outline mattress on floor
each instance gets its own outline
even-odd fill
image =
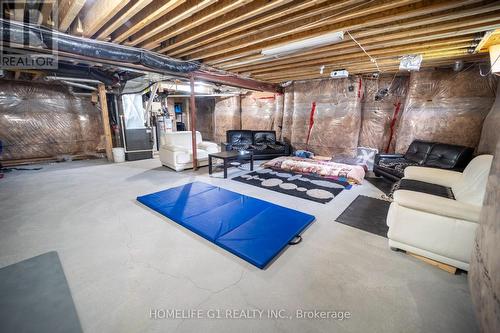
[[[200,182],[194,182],[185,185],[146,195],[137,197],[138,201],[150,208],[243,259],[258,267],[263,268],[286,247],[288,243],[303,231],[315,218],[314,216],[258,199]]]

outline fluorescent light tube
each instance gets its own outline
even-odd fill
[[[284,45],[261,50],[263,51],[260,53],[267,56],[273,56],[292,53],[304,50],[311,49],[340,42],[344,39],[344,33],[345,32],[341,31],[330,33],[315,37],[294,42]]]

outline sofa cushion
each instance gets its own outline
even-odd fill
[[[169,146],[176,146],[183,147],[187,149],[192,149],[192,138],[191,131],[181,131],[177,132],[166,132],[164,135],[165,140],[164,145]],[[196,131],[196,138],[197,144],[201,143],[202,141],[201,133],[198,131]]]
[[[254,131],[253,134],[253,143],[256,145],[271,144],[275,144],[276,142],[276,135],[275,131]]]
[[[177,152],[176,155],[176,163],[180,164],[184,164],[191,163],[192,161],[192,153],[187,151],[185,152]],[[208,152],[204,150],[198,149],[197,150],[197,159],[199,160],[203,160],[208,158]]]
[[[226,132],[227,139],[227,143],[228,143],[236,147],[238,146],[249,145],[253,143],[252,139],[253,141],[252,131],[248,130],[230,130]]]
[[[442,168],[443,169],[452,169],[456,167],[458,163],[462,156],[467,153],[471,149],[463,146],[444,144],[440,143],[436,143],[432,148],[424,164],[425,166]]]
[[[421,181],[417,180],[403,178],[392,190],[406,190],[430,194],[450,199],[455,199],[452,189],[449,187],[444,186]]]
[[[404,156],[406,160],[422,165],[426,160],[434,144],[435,143],[418,140],[412,142]]]
[[[402,178],[404,175],[404,169],[409,166],[413,166],[418,165],[418,163],[408,160],[404,158],[381,158],[378,163],[379,167],[388,172],[395,175],[396,176]]]

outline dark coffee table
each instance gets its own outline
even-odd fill
[[[212,159],[214,158],[223,160],[224,178],[227,178],[227,169],[232,166],[230,162],[239,161],[250,161],[250,170],[253,171],[253,152],[249,151],[244,152],[234,151],[226,151],[210,154],[208,155],[209,169],[209,173],[211,176],[213,169],[213,164]]]

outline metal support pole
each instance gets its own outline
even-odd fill
[[[192,150],[193,168],[196,172],[198,166],[197,155],[196,129],[196,110],[195,99],[194,80],[194,76],[192,73],[189,75],[190,81],[190,93],[191,91],[190,98],[190,121],[192,136]]]

